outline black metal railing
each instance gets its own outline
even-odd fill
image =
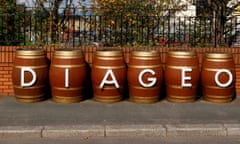
[[[233,16],[227,21],[224,24],[219,31],[214,17],[179,17],[167,15],[163,16],[127,16],[119,14],[115,16],[111,15],[106,16],[102,15],[85,15],[76,13],[73,9],[70,14],[65,13],[63,14],[54,15],[45,11],[37,10],[32,11],[27,8],[22,8],[13,13],[0,13],[0,45],[47,45],[51,44],[76,46],[91,42],[99,42],[106,46],[123,46],[127,45],[134,46],[142,45],[146,46],[164,46],[168,47],[173,46],[204,47],[231,46],[240,47],[240,16]]]

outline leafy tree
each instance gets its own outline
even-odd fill
[[[214,32],[213,30],[213,35],[215,38],[215,46],[218,47],[224,42],[224,35],[228,34],[231,31],[232,27],[227,27],[229,22],[230,22],[233,17],[232,16],[233,13],[240,4],[240,1],[234,0],[206,0],[205,3],[205,10],[200,12],[199,15],[207,17],[212,18],[213,26]],[[203,0],[198,0],[198,2],[201,2]],[[231,26],[232,26],[231,22],[230,25]]]
[[[100,12],[101,13],[105,15],[118,15],[120,14],[128,16],[135,16],[140,15],[147,16],[158,16],[165,15],[169,8],[170,9],[174,12],[181,10],[185,7],[186,7],[186,3],[183,3],[182,0],[99,0],[99,4]]]
[[[0,44],[3,45],[15,45],[19,43],[19,41],[17,41],[17,38],[20,37],[19,34],[19,30],[17,29],[17,25],[16,20],[17,16],[15,16],[15,15],[17,11],[15,3],[15,0],[1,0],[0,3],[0,14],[1,12],[0,19],[0,30],[1,28],[0,37]]]
[[[37,13],[36,14],[40,13],[39,12],[46,15],[48,20],[48,25],[50,25],[50,29],[45,31],[47,31],[48,33],[48,30],[51,36],[51,42],[53,43],[57,42],[58,38],[58,24],[60,20],[59,19],[59,10],[60,6],[63,1],[64,0],[37,0],[35,5],[35,9]],[[67,0],[68,3],[68,1],[72,2],[72,0]]]
[[[120,44],[125,43],[132,45],[139,44],[140,41],[146,44],[153,45],[157,44],[160,39],[155,37],[155,33],[161,29],[158,24],[168,20],[177,12],[182,10],[187,7],[188,0],[186,2],[182,2],[182,0],[98,0],[97,14],[102,15],[100,18],[100,22],[105,22],[99,25],[104,25],[105,39],[107,36],[107,43],[116,43]],[[114,35],[116,39],[111,39],[111,35]],[[154,38],[156,40],[156,44],[155,42]]]
[[[239,14],[240,14],[240,5],[238,5],[235,9],[234,13]]]

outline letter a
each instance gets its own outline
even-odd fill
[[[21,86],[24,87],[29,87],[33,85],[36,81],[37,77],[35,71],[34,71],[30,68],[21,68]],[[26,72],[30,72],[32,75],[33,76],[32,81],[28,82],[29,83],[25,83],[24,78],[25,80],[25,76],[24,73]]]
[[[107,71],[100,85],[101,90],[104,86],[104,84],[115,84],[115,87],[118,88],[119,88],[119,84],[118,84],[114,74],[112,70],[107,70]],[[107,79],[110,75],[112,79],[111,81],[107,80]]]

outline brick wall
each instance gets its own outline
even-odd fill
[[[197,51],[198,56],[200,64],[201,66],[202,58],[205,52],[228,52],[233,54],[235,64],[236,72],[236,87],[235,85],[237,95],[240,95],[240,49],[238,48],[182,48],[184,47],[178,48],[174,47],[174,48],[152,47],[122,47],[120,48],[116,48],[123,51],[125,60],[127,64],[129,61],[129,56],[131,51],[139,49],[150,50],[159,50],[161,54],[161,60],[164,66],[164,64],[165,64],[167,52],[170,50],[176,49],[189,50],[193,50]],[[11,79],[12,71],[13,61],[15,54],[15,50],[20,47],[13,46],[0,46],[0,96],[12,96],[14,95],[12,83],[12,77]],[[76,47],[74,48],[81,49],[85,54],[85,58],[87,63],[91,66],[92,61],[94,53],[97,49],[96,47]],[[45,49],[47,53],[47,58],[51,59],[52,52],[53,52],[55,48],[60,48],[58,47],[35,47],[33,48],[38,48]]]

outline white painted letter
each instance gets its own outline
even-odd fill
[[[233,78],[232,74],[229,70],[225,69],[221,69],[218,71],[217,72],[215,75],[215,81],[218,86],[224,88],[230,86],[233,80]],[[228,82],[224,84],[219,81],[219,75],[222,73],[226,73],[229,77],[229,78]]]
[[[148,72],[152,74],[153,75],[155,75],[155,72],[153,70],[149,69],[145,69],[141,71],[139,75],[138,80],[141,85],[142,86],[146,88],[154,86],[156,84],[157,80],[156,78],[148,78],[147,80],[151,82],[152,83],[147,84],[143,82],[142,78],[144,74]]]
[[[100,85],[101,90],[104,86],[104,84],[115,84],[115,87],[118,88],[120,87],[119,84],[118,84],[114,74],[112,70],[107,70],[107,71]],[[107,79],[109,76],[110,75],[112,79],[111,81],[107,80]]]
[[[185,83],[186,80],[191,80],[191,77],[187,77],[185,74],[187,73],[185,72],[192,72],[192,69],[190,68],[183,68],[182,71],[182,78],[181,83],[182,87],[192,87],[192,84],[190,83]]]
[[[22,67],[24,68],[21,68],[21,86],[24,87],[30,87],[31,86],[36,82],[37,78],[35,71],[34,71],[30,68],[24,67],[26,68]],[[33,76],[32,81],[31,81],[27,83],[26,84],[24,80],[25,78],[24,73],[26,72],[30,72],[32,75]]]
[[[68,88],[69,86],[69,69],[67,69],[69,68],[65,69],[65,87]]]

